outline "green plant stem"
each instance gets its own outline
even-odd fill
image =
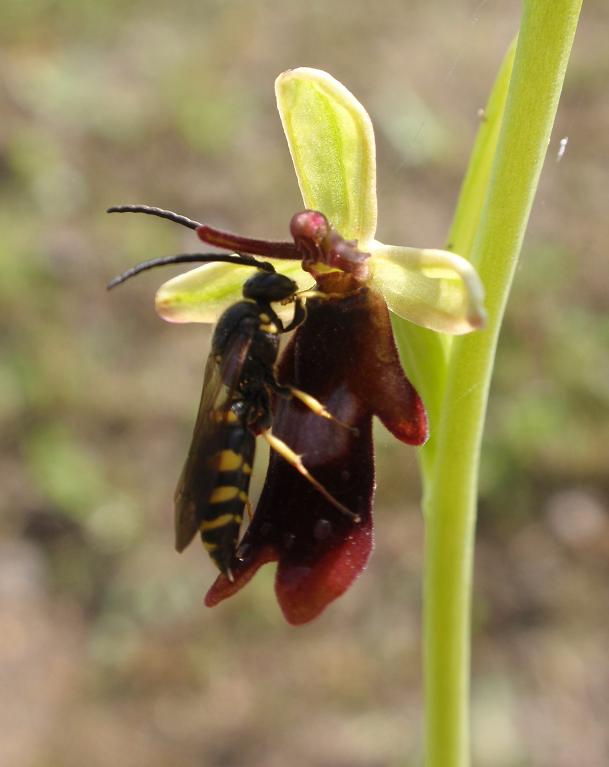
[[[479,224],[488,188],[489,179],[503,117],[508,88],[511,76],[515,49],[515,40],[506,54],[485,109],[462,186],[453,222],[448,238],[447,249],[471,260],[473,243]],[[425,403],[430,429],[430,436],[427,443],[417,452],[426,492],[431,486],[431,480],[435,464],[436,436],[442,411],[449,354],[454,337],[440,334],[393,316],[393,327],[403,366]]]
[[[499,330],[552,127],[582,0],[528,0],[525,5],[504,117],[481,220],[473,245],[472,261],[476,263],[487,292],[488,325],[484,331],[457,338],[451,346],[442,414],[435,438],[434,464],[426,490],[426,550],[424,640],[426,705],[426,767],[466,767],[469,763],[469,681],[470,609],[479,453],[489,388]]]

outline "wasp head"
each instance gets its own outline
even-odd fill
[[[271,303],[285,300],[295,294],[298,289],[297,283],[286,276],[279,273],[266,271],[258,271],[243,284],[243,295],[245,299],[260,300]]]

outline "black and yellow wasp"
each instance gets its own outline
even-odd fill
[[[335,420],[322,404],[310,395],[293,387],[279,384],[274,373],[279,349],[279,336],[292,330],[305,321],[307,293],[299,294],[296,282],[277,272],[271,264],[244,254],[185,254],[143,262],[111,281],[109,289],[142,271],[158,266],[175,263],[219,261],[257,267],[257,271],[243,285],[243,299],[230,306],[220,317],[212,337],[211,350],[206,366],[201,399],[190,448],[175,492],[175,537],[177,551],[183,551],[199,531],[204,546],[219,569],[231,580],[245,506],[249,507],[248,493],[257,436],[261,435],[269,445],[308,480],[329,502],[343,513],[357,520],[357,516],[331,495],[307,470],[300,457],[284,442],[271,434],[273,397],[295,397],[319,416]],[[144,206],[126,206],[109,210],[151,213],[196,229],[202,225],[170,212]],[[271,304],[294,302],[294,312],[291,322],[284,324]]]

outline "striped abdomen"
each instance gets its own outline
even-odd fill
[[[238,542],[244,507],[248,501],[248,490],[250,482],[255,448],[255,436],[244,424],[238,421],[226,423],[222,447],[212,459],[217,467],[216,483],[211,492],[205,515],[200,525],[201,538],[204,546],[220,570],[230,576],[230,572]]]

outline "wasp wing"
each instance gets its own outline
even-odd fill
[[[219,469],[218,457],[223,444],[227,424],[232,415],[231,405],[234,392],[239,383],[242,369],[251,347],[253,332],[246,326],[233,334],[221,355],[210,354],[206,366],[200,405],[188,454],[175,493],[175,547],[180,552],[186,548],[195,536],[207,514],[210,497],[214,489]]]

